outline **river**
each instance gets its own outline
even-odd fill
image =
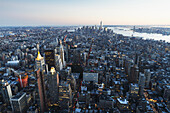
[[[166,36],[168,35],[157,34],[153,33],[144,33],[134,32],[130,29],[132,29],[132,27],[108,27],[108,28],[113,30],[114,33],[121,34],[124,36],[132,36],[133,35],[135,37],[142,37],[143,39],[147,39],[160,40],[164,40],[165,42],[169,42],[170,44],[170,35]]]

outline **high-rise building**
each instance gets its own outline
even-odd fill
[[[47,49],[44,51],[45,55],[45,63],[48,64],[48,71],[50,71],[51,67],[55,67],[55,51],[52,49]]]
[[[20,87],[23,88],[27,86],[28,84],[28,75],[26,74],[22,74],[18,76],[18,80],[20,84]]]
[[[140,73],[139,75],[139,79],[138,83],[139,87],[139,94],[142,95],[143,95],[143,92],[145,84],[145,78],[144,74]]]
[[[129,110],[129,101],[128,103],[127,99],[123,98],[119,97],[121,98],[117,98],[117,105],[118,109],[122,112],[128,112]]]
[[[55,66],[57,71],[59,71],[63,69],[63,65],[61,60],[60,55],[56,54],[55,57],[56,62],[55,60],[56,65]]]
[[[10,104],[10,98],[12,97],[12,93],[10,84],[7,83],[9,82],[4,81],[4,79],[3,79],[1,80],[0,81],[0,90],[3,97],[3,101],[8,104]]]
[[[72,104],[72,92],[70,84],[69,84],[66,82],[61,82],[59,86],[59,99],[60,107],[61,105],[63,109],[68,109],[70,105],[71,107]]]
[[[59,89],[59,73],[56,72],[54,67],[53,66],[48,74],[47,78],[48,84],[48,95],[50,103],[51,104],[56,104],[58,101],[59,93],[58,95]]]
[[[64,68],[66,65],[66,64],[64,56],[64,51],[61,39],[60,42],[60,57]]]
[[[93,81],[93,83],[98,84],[98,73],[83,73],[83,81],[84,81],[88,82]]]
[[[170,92],[170,85],[167,85],[166,87],[165,85],[164,92],[163,96],[166,101],[170,101],[170,94],[169,96]]]
[[[137,65],[131,65],[130,70],[130,72],[128,76],[128,79],[130,83],[137,83],[137,80],[139,72]]]
[[[105,27],[104,30],[105,34],[107,31],[107,27]]]
[[[26,93],[22,92],[19,93],[11,98],[10,101],[11,101],[11,105],[13,113],[26,113],[27,109],[27,100]]]
[[[38,87],[38,91],[39,95],[40,103],[41,112],[43,113],[45,111],[46,107],[46,96],[45,87],[44,78],[44,74],[40,68],[37,70],[36,69],[36,74]]]
[[[102,20],[100,23],[100,28],[99,29],[101,30],[103,26]]]
[[[145,86],[148,87],[149,87],[149,86],[151,75],[150,69],[146,69],[145,71],[144,69],[145,78],[146,76]]]
[[[66,62],[68,62],[69,57],[69,53],[68,44],[64,44],[66,45],[65,49],[66,57],[65,55],[66,58]]]
[[[38,52],[36,60],[35,58],[36,65],[36,69],[40,68],[43,69],[43,65],[45,64],[44,59],[41,55],[39,51]]]
[[[138,84],[132,84],[131,82],[130,87],[130,92],[131,96],[135,98],[136,97],[137,97],[139,92],[139,88]]]
[[[56,39],[56,46],[58,46],[58,36]]]

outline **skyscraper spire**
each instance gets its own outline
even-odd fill
[[[37,56],[36,60],[40,60],[43,59],[43,58],[40,53],[39,50]]]
[[[53,68],[52,66],[50,71],[52,74],[56,72],[54,66]]]
[[[37,69],[40,68],[42,69],[44,64],[45,64],[44,59],[41,55],[39,51],[38,50],[37,58],[35,58],[36,62],[36,67]]]

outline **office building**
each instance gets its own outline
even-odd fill
[[[168,101],[170,101],[170,85],[167,85],[166,87],[165,85],[163,97]]]
[[[118,109],[122,112],[128,112],[129,110],[129,101],[128,103],[127,99],[123,98],[119,97],[121,98],[117,98],[117,105]]]
[[[18,80],[20,84],[20,87],[23,88],[27,86],[28,84],[28,75],[26,74],[22,74],[18,76]]]
[[[59,102],[61,107],[65,109],[67,109],[72,106],[72,92],[70,84],[68,84],[68,83],[63,81],[63,82],[60,83],[59,88]]]
[[[98,84],[98,73],[83,73],[83,81],[89,82],[93,81],[94,84]]]
[[[145,86],[145,78],[144,74],[140,73],[139,75],[139,79],[138,83],[139,87],[139,94],[142,95],[143,95],[143,91]]]
[[[54,67],[53,66],[47,76],[47,80],[48,84],[47,87],[48,85],[48,96],[50,103],[50,104],[54,104],[58,103],[58,99],[59,95],[58,92],[59,94],[59,73],[56,72]]]
[[[9,67],[15,68],[19,68],[20,64],[20,61],[18,60],[14,60],[16,61],[8,61],[5,65]]]
[[[56,54],[55,57],[56,62],[55,60],[56,64],[55,65],[57,71],[59,71],[63,69],[63,65],[61,60],[60,55]]]
[[[44,112],[46,108],[46,103],[47,105],[46,101],[47,103],[46,96],[45,86],[44,79],[44,74],[40,68],[37,70],[36,69],[36,73],[38,88],[39,98],[40,102],[39,100],[41,111],[43,113]]]
[[[103,28],[103,24],[101,20],[99,29],[101,30]]]
[[[55,67],[55,51],[52,49],[47,49],[44,51],[45,55],[45,62],[48,66],[48,71],[50,71],[51,67]]]
[[[130,73],[128,77],[129,82],[132,83],[137,83],[137,80],[139,72],[137,65],[131,65],[130,69]]]
[[[8,104],[10,104],[10,98],[12,97],[12,93],[10,83],[9,85],[7,81],[3,81],[5,80],[3,79],[1,80],[0,81],[0,89],[3,99],[4,102]]]
[[[132,98],[136,98],[137,97],[139,92],[139,88],[138,84],[132,84],[131,82],[130,87],[130,93],[132,97]]]
[[[150,69],[145,69],[144,72],[146,78],[145,85],[148,89],[149,87],[149,86],[151,75]]]
[[[60,42],[60,57],[64,68],[66,65],[66,64],[64,56],[64,51],[61,39]]]
[[[14,96],[10,99],[13,113],[25,113],[27,110],[27,99],[26,94],[27,93],[22,92],[18,93],[18,94]]]

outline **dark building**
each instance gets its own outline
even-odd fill
[[[122,112],[128,112],[129,110],[129,103],[126,99],[122,98],[117,98],[117,105],[118,109]]]
[[[55,67],[55,51],[51,49],[47,49],[44,51],[45,55],[45,63],[48,64],[48,71],[52,68],[50,67]]]
[[[47,78],[48,84],[48,97],[51,105],[52,104],[56,104],[58,101],[59,93],[58,95],[59,91],[59,74],[57,73],[56,72],[54,67],[53,66],[48,74]]]
[[[139,72],[137,65],[133,65],[135,66],[130,67],[130,73],[129,78],[128,78],[130,83],[137,83],[137,80]]]

